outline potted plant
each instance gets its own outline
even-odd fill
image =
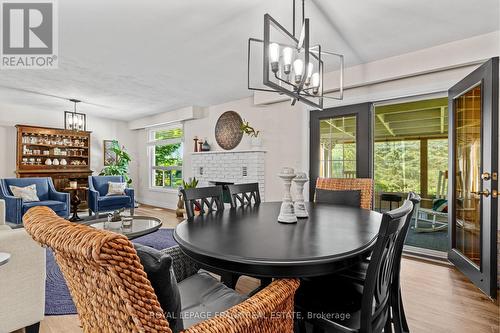
[[[132,184],[132,180],[130,179],[128,171],[131,158],[124,146],[119,145],[118,141],[114,140],[111,147],[111,151],[116,155],[116,159],[113,163],[109,165],[104,167],[101,171],[99,175],[103,176],[107,176],[116,175],[123,176],[128,185]]]
[[[181,189],[185,189],[196,188],[199,182],[195,177],[192,178],[188,178],[188,180],[183,180],[182,185],[183,183],[182,187],[179,187],[179,191],[178,196],[179,197],[177,205],[176,213],[177,217],[183,217],[185,212],[185,204],[183,198],[182,199]],[[196,204],[195,207],[195,211],[199,211],[200,209]]]
[[[262,146],[262,142],[261,137],[259,137],[260,132],[259,130],[255,130],[254,127],[251,126],[248,121],[244,120],[243,120],[240,126],[240,130],[251,138],[251,145],[252,149],[258,149]]]

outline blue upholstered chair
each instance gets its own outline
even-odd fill
[[[22,217],[29,208],[36,206],[46,206],[50,208],[58,215],[64,218],[69,217],[70,207],[70,198],[69,194],[56,191],[52,179],[49,177],[42,177],[38,178],[14,178],[0,179],[0,199],[5,200],[6,208],[6,221],[17,224],[22,224]],[[25,187],[33,184],[37,185],[36,186],[37,195],[40,201],[25,202],[23,199],[14,197],[9,186]]]
[[[130,208],[130,215],[134,215],[134,209],[135,205],[134,198],[134,190],[130,188],[125,188],[125,195],[117,195],[107,196],[109,182],[125,182],[124,177],[122,176],[89,176],[88,179],[89,186],[88,201],[89,210],[95,214],[95,218],[98,218],[100,212],[104,212],[111,211],[123,208]]]

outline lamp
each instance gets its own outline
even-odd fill
[[[65,129],[67,129],[77,131],[86,131],[86,115],[82,113],[77,113],[76,111],[76,107],[77,103],[79,103],[82,101],[75,99],[70,99],[68,100],[74,103],[74,107],[73,111],[65,111],[64,113],[65,125]]]
[[[320,45],[310,45],[309,26],[309,19],[305,17],[304,0],[302,0],[302,28],[298,37],[295,33],[295,0],[293,0],[293,29],[291,33],[268,14],[264,14],[264,34],[263,39],[249,38],[248,43],[248,90],[273,92],[290,96],[293,106],[298,100],[315,108],[323,109],[323,98],[330,98],[339,100],[343,99],[343,81],[344,59],[343,55],[323,50]],[[338,96],[325,96],[323,90],[324,86],[323,81],[326,66],[332,62],[325,63],[326,58],[337,60],[339,65],[339,81]],[[258,71],[263,72],[262,83],[264,87],[251,85],[250,80],[252,71],[251,60],[252,51],[259,47],[263,49],[262,69]]]

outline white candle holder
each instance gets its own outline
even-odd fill
[[[293,168],[284,167],[278,176],[283,180],[284,184],[284,194],[279,216],[278,217],[278,221],[284,223],[297,223],[297,216],[295,215],[294,208],[291,195],[291,183],[292,179],[296,177],[295,173]]]
[[[306,218],[308,217],[308,213],[306,208],[305,205],[303,192],[304,188],[304,184],[308,181],[307,175],[303,172],[298,172],[293,180],[295,184],[296,188],[296,199],[294,203],[294,205],[295,215],[299,218]]]

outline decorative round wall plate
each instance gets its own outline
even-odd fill
[[[229,150],[233,149],[238,146],[242,139],[243,133],[240,128],[242,123],[242,119],[238,113],[234,111],[227,111],[222,114],[219,118],[216,124],[215,129],[215,137],[217,142],[219,146],[225,150]]]

